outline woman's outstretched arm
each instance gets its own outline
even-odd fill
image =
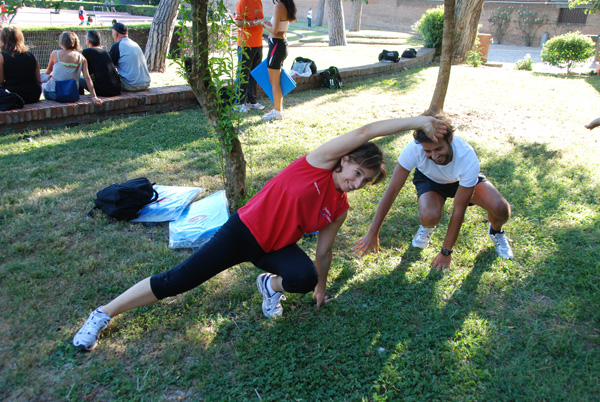
[[[307,155],[307,160],[312,166],[327,169],[333,169],[342,156],[348,155],[352,151],[374,138],[392,135],[401,132],[411,130],[421,129],[435,142],[446,133],[446,123],[431,116],[417,116],[413,117],[384,120],[368,124],[329,141]]]

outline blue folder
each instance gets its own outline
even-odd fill
[[[251,71],[251,74],[263,90],[269,97],[273,101],[272,87],[269,80],[267,64],[267,59],[266,59],[258,65],[255,69]],[[296,83],[283,68],[280,75],[280,83],[282,91],[282,96],[284,96],[296,87]]]

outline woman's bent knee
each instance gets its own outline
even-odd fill
[[[299,272],[293,275],[288,275],[282,278],[282,283],[283,287],[286,292],[295,293],[306,293],[310,292],[314,290],[318,282],[318,275],[316,271],[312,272]]]

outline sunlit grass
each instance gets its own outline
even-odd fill
[[[91,354],[78,353],[69,343],[90,310],[112,298],[140,279],[176,266],[191,252],[168,250],[168,227],[112,222],[101,215],[85,220],[97,191],[111,183],[143,175],[160,184],[205,187],[207,195],[223,188],[218,142],[208,134],[205,117],[197,110],[107,121],[85,126],[0,136],[0,241],[3,246],[0,252],[0,394],[3,400],[252,400],[362,400],[593,400],[600,392],[597,377],[600,367],[598,334],[600,274],[599,170],[594,159],[600,152],[600,134],[582,127],[597,115],[599,77],[568,79],[495,69],[454,66],[445,109],[461,136],[474,146],[484,172],[511,204],[513,215],[505,228],[514,245],[515,261],[498,260],[487,234],[486,212],[469,207],[457,244],[451,272],[436,272],[429,265],[443,241],[452,205],[449,201],[429,248],[421,251],[409,246],[418,224],[414,187],[409,182],[390,211],[380,235],[381,253],[360,259],[351,254],[352,241],[365,234],[386,184],[349,194],[350,212],[336,242],[328,289],[334,300],[318,311],[309,295],[288,294],[281,319],[264,320],[254,282],[259,270],[246,263],[229,270],[192,291],[118,317],[104,333],[97,349]],[[418,114],[428,107],[438,71],[433,66],[346,85],[343,91],[311,90],[285,96],[286,120],[267,124],[256,111],[243,118],[242,144],[248,162],[248,191],[256,192],[284,166],[329,139],[374,120]],[[410,137],[408,133],[375,141],[382,147],[390,171]],[[306,238],[299,244],[313,257],[316,241]]]

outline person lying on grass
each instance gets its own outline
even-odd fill
[[[412,242],[413,247],[426,248],[429,244],[430,238],[436,226],[441,220],[446,197],[454,198],[453,211],[441,249],[431,263],[438,269],[450,268],[453,249],[462,225],[467,207],[474,204],[487,210],[490,224],[488,233],[495,245],[498,256],[508,259],[513,259],[513,253],[502,228],[510,216],[510,206],[496,188],[480,172],[479,161],[472,147],[459,137],[453,137],[453,127],[446,121],[447,131],[442,140],[435,143],[421,130],[416,130],[413,135],[415,140],[411,142],[403,149],[388,186],[378,206],[373,221],[367,234],[356,242],[353,250],[362,257],[372,248],[375,252],[379,252],[379,233],[385,217],[406,181],[411,171],[415,169],[413,181],[417,191],[418,201],[418,218],[421,224]]]
[[[427,116],[386,120],[369,124],[333,139],[292,163],[272,179],[243,207],[238,210],[205,245],[176,267],[166,272],[143,279],[106,305],[101,306],[92,312],[72,341],[75,347],[88,351],[95,347],[99,334],[115,316],[135,308],[151,304],[167,297],[178,295],[194,288],[228,268],[240,263],[249,261],[266,272],[257,277],[257,286],[263,297],[262,310],[267,318],[281,316],[283,309],[280,300],[286,300],[282,292],[305,293],[312,291],[318,307],[329,301],[325,293],[327,277],[332,258],[332,247],[338,231],[346,217],[349,206],[346,193],[383,180],[386,174],[382,151],[369,140],[417,128],[435,140],[443,137],[447,129],[443,121]],[[305,234],[319,231],[314,264],[296,243]]]
[[[599,126],[600,126],[600,118],[596,118],[586,125],[584,126],[588,129],[591,130]]]

